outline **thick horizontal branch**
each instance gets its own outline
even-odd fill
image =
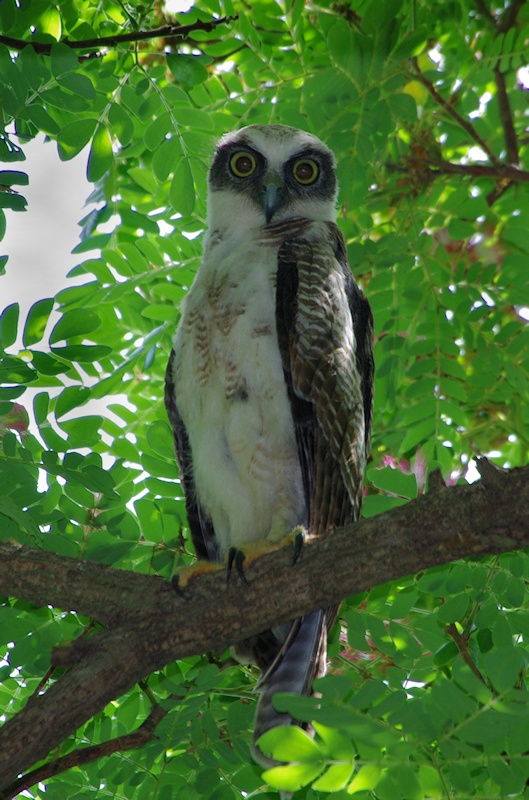
[[[85,40],[74,40],[62,39],[61,43],[66,45],[72,49],[79,50],[113,48],[123,44],[159,38],[169,39],[174,38],[182,39],[197,31],[211,31],[221,24],[230,22],[236,19],[235,16],[204,21],[198,20],[191,24],[185,26],[175,25],[166,25],[155,29],[144,31],[132,31],[127,33]],[[32,45],[36,52],[45,55],[50,55],[53,44],[29,40],[24,40],[2,35],[0,35],[0,42],[13,50],[21,50],[28,45]]]
[[[227,583],[224,569],[206,572],[191,580],[185,589],[185,598],[179,597],[164,581],[9,544],[0,545],[0,594],[76,610],[105,620],[108,629],[54,651],[54,664],[72,667],[45,691],[33,696],[19,713],[0,729],[0,787],[6,787],[109,702],[154,670],[182,657],[223,648],[276,624],[340,601],[344,597],[396,578],[464,557],[499,553],[529,547],[529,467],[503,472],[481,463],[483,482],[433,492],[376,517],[339,529],[306,543],[295,566],[291,566],[291,546],[268,553],[246,566],[248,586],[235,577]]]

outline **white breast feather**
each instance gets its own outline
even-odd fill
[[[233,224],[223,239],[213,230],[206,240],[204,260],[185,302],[182,319],[175,338],[176,368],[176,402],[187,432],[193,453],[194,479],[199,503],[211,519],[222,552],[231,546],[262,539],[279,540],[305,521],[305,501],[291,412],[277,342],[275,315],[275,275],[277,268],[277,244],[266,245],[258,240],[259,228],[248,228],[248,220],[238,229]]]

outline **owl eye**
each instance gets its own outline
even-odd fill
[[[294,177],[297,182],[303,185],[309,185],[315,182],[319,173],[319,168],[317,163],[311,159],[300,159],[294,163],[292,172]]]
[[[230,168],[233,174],[238,177],[243,178],[250,176],[256,170],[256,161],[254,156],[250,152],[244,151],[240,151],[233,155],[230,160]]]

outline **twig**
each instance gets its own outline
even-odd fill
[[[148,717],[134,733],[126,734],[96,745],[75,750],[62,757],[53,759],[14,781],[1,795],[1,800],[11,800],[23,791],[38,783],[46,780],[74,767],[79,767],[115,753],[139,748],[152,739],[156,727],[168,712],[156,704]]]
[[[496,19],[484,1],[485,0],[476,0],[475,4],[477,9],[484,19],[491,25],[495,28],[497,24],[497,20]]]
[[[519,154],[518,141],[515,129],[504,75],[501,69],[501,56],[497,59],[494,69],[495,81],[497,89],[497,96],[500,118],[504,133],[508,163],[516,165],[519,161]],[[511,4],[507,7],[500,19],[496,18],[489,10],[482,0],[476,0],[476,6],[479,12],[493,25],[496,37],[505,33],[515,26],[518,15],[526,0],[512,0]]]
[[[499,22],[497,25],[498,34],[504,33],[514,26],[516,22],[519,13],[526,0],[511,0],[510,6],[508,5]]]
[[[444,174],[457,174],[473,177],[486,177],[498,181],[506,181],[518,183],[529,183],[529,171],[520,169],[513,165],[498,162],[493,166],[479,163],[458,164],[439,158],[437,159],[421,159],[421,166],[427,168],[433,176]],[[385,163],[388,169],[405,173],[413,170],[411,164],[405,164]]]
[[[460,115],[452,105],[440,94],[431,81],[427,79],[420,69],[417,59],[413,58],[410,62],[413,64],[416,77],[419,82],[423,84],[438,105],[444,109],[467,133],[474,141],[487,155],[493,164],[498,164],[498,159],[485,140],[480,136],[471,122]]]
[[[462,658],[462,659],[477,678],[486,686],[488,685],[480,671],[476,665],[470,653],[468,643],[468,638],[459,633],[454,623],[450,623],[445,627],[445,631],[453,639]]]
[[[82,50],[96,48],[112,48],[120,44],[146,40],[156,38],[184,38],[196,31],[212,31],[219,25],[236,20],[238,16],[228,16],[222,18],[205,21],[198,20],[192,24],[184,26],[166,25],[159,28],[147,31],[138,31],[93,39],[79,40],[72,40],[64,39],[59,42],[75,50]],[[37,53],[45,55],[50,55],[53,44],[18,39],[7,36],[0,35],[0,42],[15,50],[21,50],[28,45],[32,45]]]

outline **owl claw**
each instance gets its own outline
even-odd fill
[[[183,599],[187,600],[188,597],[181,587],[180,584],[179,575],[176,573],[172,575],[170,581],[171,585],[176,594]]]
[[[228,552],[227,575],[227,581],[229,581],[231,575],[233,564],[235,564],[235,569],[240,579],[247,585],[249,585],[244,572],[243,563],[246,557],[243,551],[232,546]]]
[[[302,549],[304,541],[304,532],[301,530],[295,534],[293,545],[294,544],[292,559],[291,564],[293,566],[295,565],[298,559]]]

